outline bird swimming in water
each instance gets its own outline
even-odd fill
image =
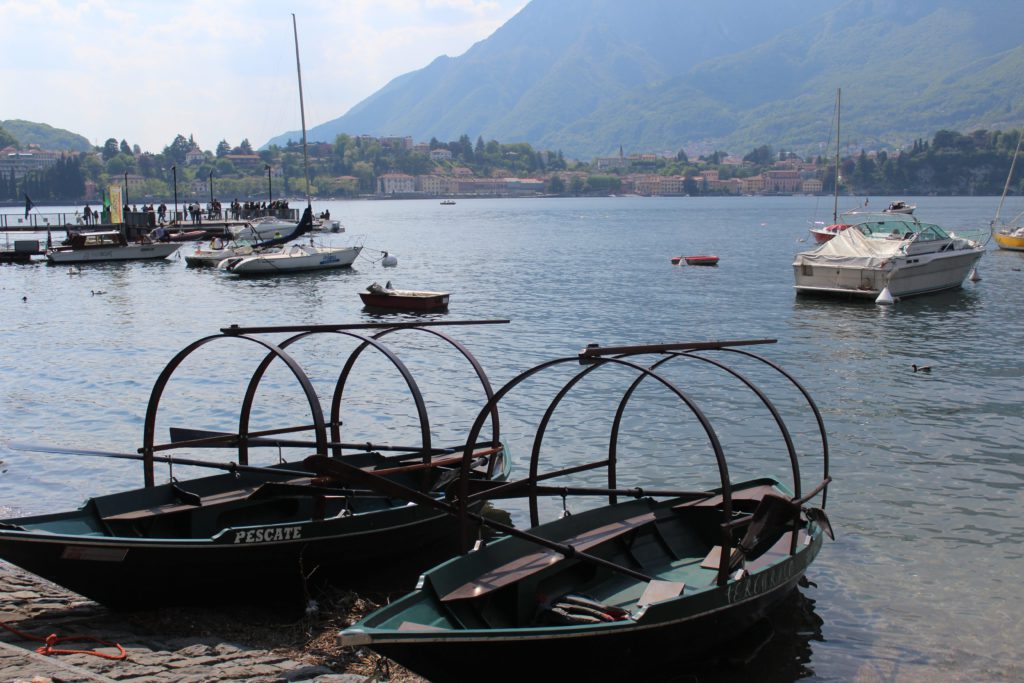
[[[926,366],[919,366],[915,364],[912,364],[913,371],[916,372],[930,373],[932,369],[932,366],[924,365]]]

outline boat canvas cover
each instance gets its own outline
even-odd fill
[[[901,248],[905,245],[905,240],[884,240],[868,238],[855,226],[840,232],[836,236],[812,250],[799,253],[795,265],[838,266],[850,266],[866,268],[881,268],[890,260],[902,254]]]

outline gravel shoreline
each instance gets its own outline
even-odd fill
[[[6,563],[0,562],[0,623],[34,638],[28,641],[6,629],[0,629],[0,681],[30,681],[34,683],[80,681],[143,681],[147,683],[216,681],[350,683],[387,680],[396,683],[423,683],[423,679],[368,651],[339,647],[336,635],[345,626],[378,606],[387,596],[364,597],[351,592],[331,591],[319,596],[318,609],[299,615],[248,606],[208,608],[173,608],[134,612],[115,612]],[[94,650],[117,655],[115,648],[98,644],[91,638],[122,645],[128,656],[119,661],[86,654],[41,655],[34,651],[48,634],[79,637],[84,640],[58,643],[55,648]]]

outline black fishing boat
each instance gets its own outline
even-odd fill
[[[426,333],[471,365],[487,400],[493,393],[487,376],[471,352],[437,326],[508,321],[463,321],[446,323],[382,323],[251,328],[233,326],[189,344],[166,365],[153,386],[146,411],[142,447],[134,454],[23,446],[14,448],[137,459],[143,463],[143,488],[94,497],[78,510],[0,520],[0,558],[113,608],[133,608],[186,603],[279,602],[310,597],[312,587],[324,582],[364,588],[410,586],[417,573],[457,550],[457,520],[445,512],[362,487],[339,486],[296,462],[279,462],[266,468],[249,463],[250,449],[267,448],[317,454],[435,499],[459,472],[472,471],[471,478],[504,479],[510,461],[500,440],[497,410],[491,412],[491,437],[472,446],[437,447],[431,438],[431,427],[421,390],[407,366],[385,342],[395,333]],[[230,433],[173,428],[169,443],[156,443],[157,416],[163,394],[176,370],[197,350],[226,340],[255,344],[263,355],[247,384],[236,431]],[[412,446],[389,446],[359,439],[342,440],[342,405],[353,368],[368,349],[394,368],[407,390],[419,423],[419,443]],[[308,403],[310,423],[257,430],[250,429],[254,400],[269,369],[284,362]],[[312,335],[344,335],[356,346],[343,362],[326,412],[305,370],[288,351],[290,345]],[[213,448],[234,450],[234,462],[222,463],[176,455]],[[179,481],[172,475],[187,465],[225,469],[224,474]],[[168,465],[169,482],[156,484],[155,464]],[[263,335],[292,335],[275,343]],[[476,408],[465,419],[469,425]]]
[[[791,592],[821,548],[824,535],[833,533],[823,510],[829,482],[827,440],[821,416],[809,394],[790,375],[771,362],[739,347],[767,340],[607,348],[589,347],[577,356],[544,363],[516,377],[493,395],[488,410],[527,378],[561,364],[578,362],[584,367],[564,384],[538,423],[527,477],[516,482],[480,483],[462,479],[452,503],[430,502],[417,493],[403,492],[410,499],[448,511],[466,523],[492,527],[505,536],[425,572],[416,589],[341,632],[342,645],[366,646],[432,681],[615,680],[637,680],[678,671],[692,658],[745,632]],[[792,480],[789,484],[767,476],[733,483],[717,431],[695,400],[664,375],[667,361],[701,362],[725,371],[753,393],[783,441]],[[719,486],[695,490],[620,486],[623,422],[637,396],[678,401],[684,414],[695,418],[717,466]],[[633,378],[622,392],[602,387],[602,395],[619,397],[610,426],[608,452],[595,460],[544,472],[540,459],[544,437],[560,403],[590,375],[625,368]],[[726,353],[738,354],[777,373],[807,401],[820,440],[823,477],[808,491],[801,486],[801,461],[789,428],[758,383],[714,357]],[[527,532],[476,516],[470,505],[484,495],[493,499],[527,496],[531,526]],[[544,496],[579,497],[607,497],[607,504],[540,524],[538,499]],[[310,458],[307,467],[354,486],[369,482],[373,475],[321,458]],[[607,470],[606,486],[559,485],[574,474]],[[403,496],[400,484],[378,482],[378,490]],[[652,438],[665,425],[653,420],[647,426]],[[479,418],[468,438],[472,441],[485,421]],[[646,365],[639,358],[652,352],[658,359]],[[809,507],[811,500],[821,497],[821,507]]]

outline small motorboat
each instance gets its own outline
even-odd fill
[[[684,256],[683,258],[686,264],[693,266],[697,265],[704,266],[713,266],[718,265],[719,257],[715,255],[695,255],[693,256]]]
[[[887,208],[883,210],[883,213],[896,214],[913,214],[916,207],[916,205],[911,205],[902,200],[898,200],[890,203]]]
[[[679,265],[684,262],[688,265],[694,265],[713,266],[718,264],[719,257],[715,255],[694,255],[692,256],[675,256],[671,257],[671,263],[674,265]]]
[[[129,241],[122,230],[79,232],[69,232],[67,239],[63,241],[61,245],[48,248],[45,253],[47,259],[50,264],[84,263],[93,262],[135,260],[152,260],[165,259],[180,248],[180,243],[164,242],[154,242],[146,236],[136,241]]]
[[[834,223],[826,226],[811,228],[810,231],[817,243],[823,243],[829,241],[839,233],[849,228],[849,224]]]
[[[439,203],[442,205],[448,206],[452,205],[454,205],[457,203],[453,200],[444,200]]]
[[[792,484],[765,477],[739,482],[729,478],[725,456],[714,426],[671,379],[669,361],[703,363],[740,377],[720,360],[732,351],[765,364],[764,372],[772,382],[776,372],[798,388],[799,383],[771,361],[734,347],[774,340],[742,340],[619,347],[588,346],[576,356],[548,361],[519,375],[494,394],[492,405],[536,374],[572,363],[580,364],[547,407],[534,440],[527,478],[511,482],[452,485],[453,502],[429,502],[456,515],[469,526],[462,538],[473,540],[472,525],[484,525],[504,534],[424,573],[415,590],[340,632],[342,646],[367,647],[434,682],[461,681],[482,677],[495,682],[534,680],[645,680],[738,637],[792,593],[832,530],[823,509],[829,484],[827,440],[820,414],[811,397],[800,390],[817,423],[823,478],[802,489],[799,470],[806,471],[803,452],[798,456],[789,431],[765,393],[744,372],[743,381],[772,412],[789,456]],[[657,486],[631,488],[621,482],[627,471],[621,458],[639,453],[649,456],[650,440],[667,436],[648,431],[635,441],[621,434],[621,421],[631,399],[655,389],[688,406],[681,413],[702,422],[717,463],[719,488],[685,490],[660,477]],[[601,368],[635,373],[624,392],[613,392],[619,405],[609,423],[609,449],[564,459],[570,439],[555,437],[556,447],[543,443],[546,432],[557,431],[552,417],[568,393],[587,384],[582,377]],[[490,499],[525,497],[529,502],[530,529],[515,528],[465,511],[463,506],[486,491]],[[336,476],[346,485],[370,486],[370,475],[322,457],[305,465],[322,476]],[[562,498],[560,518],[540,524],[539,509],[555,512],[540,497]],[[540,454],[546,446],[561,465],[542,467]],[[599,474],[574,485],[564,479],[585,470]],[[644,423],[656,432],[674,427],[672,419]],[[566,499],[585,506],[589,495],[592,507],[570,513]],[[379,491],[395,496],[409,495],[390,484]],[[653,386],[633,392],[644,379]],[[408,500],[428,504],[427,500],[412,494]],[[468,440],[485,421],[480,417]]]
[[[392,289],[390,281],[384,286],[374,283],[367,287],[367,291],[358,293],[365,306],[371,308],[375,308],[423,312],[444,310],[448,308],[450,292],[411,290]]]
[[[201,229],[192,230],[170,229],[166,227],[158,227],[151,231],[148,236],[151,241],[156,242],[177,242],[198,241],[204,239],[208,233],[207,230]]]

